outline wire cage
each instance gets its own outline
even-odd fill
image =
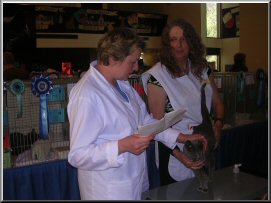
[[[260,83],[255,73],[245,72],[215,72],[214,75],[215,81],[224,104],[225,109],[225,113],[224,117],[225,123],[232,125],[237,125],[241,122],[256,120],[261,120],[265,118],[265,113],[267,109],[267,85],[263,86],[263,90],[260,90]],[[263,93],[262,97],[262,105],[259,106],[257,103],[260,97],[260,91]]]
[[[31,81],[23,81],[26,89],[22,95],[22,106],[21,110],[18,101],[18,97],[11,92],[8,87],[4,88],[3,101],[3,119],[4,151],[3,162],[4,168],[16,167],[29,165],[51,161],[61,159],[67,159],[69,148],[69,123],[67,113],[68,96],[71,89],[79,79],[56,79],[52,80],[53,89],[47,97],[48,101],[49,132],[48,139],[41,139],[39,135],[40,129],[40,98],[33,94],[31,88]],[[259,111],[259,107],[256,105],[259,92],[259,86],[255,74],[251,73],[245,73],[241,79],[239,73],[221,73],[215,72],[214,76],[219,92],[223,100],[225,108],[225,122],[231,125],[235,125],[238,119],[244,119],[244,115],[249,115],[246,119],[253,119],[253,115]],[[140,74],[135,74],[130,76],[128,80],[142,98],[148,109],[147,101],[147,97],[144,91]],[[267,94],[265,94],[264,103],[261,108],[264,113],[263,118],[267,110]],[[263,90],[267,93],[267,85]],[[238,115],[243,115],[243,118],[238,118]]]
[[[24,85],[24,91],[22,95],[22,108],[20,111],[20,105],[18,102],[18,97],[10,91],[7,83],[3,96],[4,110],[3,108],[4,126],[3,130],[4,138],[9,143],[10,151],[8,146],[4,147],[4,168],[18,167],[51,161],[61,159],[67,159],[69,148],[69,123],[67,113],[68,96],[71,89],[78,80],[79,79],[55,79],[51,81],[53,89],[47,97],[49,124],[48,139],[41,139],[39,135],[40,129],[40,98],[34,95],[31,89],[31,81],[23,81]],[[146,103],[146,97],[141,80],[140,75],[132,75],[128,80]]]
[[[19,96],[12,93],[9,88],[5,88],[3,96],[4,94],[4,112],[4,139],[9,146],[5,146],[11,150],[4,150],[4,168],[12,167],[16,167],[34,164],[60,159],[66,159],[69,151],[69,123],[66,110],[68,99],[68,92],[72,84],[76,82],[75,80],[67,79],[63,80],[59,79],[52,80],[53,89],[47,97],[49,124],[48,139],[41,139],[39,134],[40,130],[40,98],[32,94],[31,81],[23,81],[24,85],[24,91],[21,95],[22,99],[19,105]]]
[[[237,87],[236,89],[237,81],[237,79],[235,74],[229,73],[225,73],[215,72],[214,75],[215,81],[218,88],[219,92],[224,104],[225,109],[225,113],[224,117],[225,123],[232,124],[230,125],[234,124],[235,120],[236,104]]]

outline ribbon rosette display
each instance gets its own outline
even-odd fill
[[[49,128],[48,123],[49,123],[48,110],[47,99],[47,95],[49,95],[53,88],[52,86],[52,82],[49,77],[45,77],[42,75],[38,76],[34,76],[32,79],[32,93],[37,96],[40,97],[40,137],[43,139],[47,139],[48,137]]]
[[[17,97],[17,103],[19,107],[19,112],[17,114],[17,118],[21,118],[22,116],[22,94],[23,94],[25,90],[25,86],[22,80],[17,79],[13,79],[15,80],[12,80],[9,87],[11,92]]]

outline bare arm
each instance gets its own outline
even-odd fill
[[[150,83],[149,82],[147,86],[148,98],[148,104],[150,112],[151,114],[152,112],[153,117],[157,119],[161,119],[165,114],[165,107],[167,95],[165,91],[162,87]]]
[[[215,118],[214,126],[213,127],[215,135],[216,141],[215,149],[217,147],[220,141],[222,128],[223,126],[224,112],[224,105],[222,100],[220,96],[216,85],[214,79],[213,75],[211,74],[209,78],[210,79],[210,83],[213,91],[212,104],[212,108],[214,112]]]

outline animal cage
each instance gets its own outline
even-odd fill
[[[48,139],[41,139],[39,134],[40,130],[40,98],[34,95],[31,88],[31,81],[23,81],[24,85],[24,91],[22,95],[21,109],[16,95],[11,92],[8,83],[4,91],[3,105],[4,109],[3,113],[4,127],[3,132],[5,140],[9,140],[10,150],[4,150],[4,168],[17,167],[35,164],[61,159],[67,159],[69,148],[69,123],[67,113],[67,108],[69,91],[78,80],[79,79],[54,79],[52,82],[53,89],[47,97],[48,103],[49,130]],[[146,101],[146,97],[140,77],[140,75],[132,75],[129,79],[130,84],[134,87],[141,97]]]
[[[34,164],[60,159],[66,159],[69,151],[69,123],[66,110],[68,99],[68,92],[70,88],[76,81],[71,79],[67,79],[63,80],[59,79],[52,80],[53,89],[47,97],[49,125],[48,138],[42,140],[39,134],[40,130],[40,98],[34,95],[31,88],[31,81],[23,81],[24,85],[24,91],[21,95],[21,103],[19,96],[14,94],[10,89],[9,84],[7,84],[7,88],[4,89],[3,108],[4,116],[4,139],[9,146],[5,146],[11,150],[4,150],[5,159],[4,168],[12,167],[16,167]]]
[[[219,91],[221,97],[224,104],[225,109],[225,113],[224,117],[225,123],[234,124],[235,120],[236,104],[237,86],[237,79],[235,74],[231,73],[225,73],[215,72],[214,75],[215,81]]]
[[[40,98],[34,95],[31,89],[31,81],[24,81],[25,89],[22,95],[21,108],[18,97],[11,92],[9,87],[4,88],[3,101],[3,116],[4,152],[3,161],[4,168],[16,167],[29,165],[51,161],[61,159],[67,159],[69,148],[69,123],[67,113],[68,96],[71,89],[78,79],[54,79],[52,82],[53,89],[47,97],[48,101],[49,127],[48,139],[41,139],[39,135],[40,129]],[[236,123],[236,114],[240,112],[252,115],[258,110],[256,103],[258,92],[258,81],[255,82],[255,74],[249,73],[245,73],[244,78],[240,78],[239,73],[214,73],[215,81],[217,85],[225,106],[225,123],[233,125]],[[140,75],[130,75],[129,81],[147,105],[147,98],[144,91]],[[266,112],[267,96],[265,96],[264,112]],[[245,82],[241,88],[240,81]],[[10,151],[6,146],[10,145]]]
[[[224,117],[225,123],[232,125],[236,125],[242,120],[260,120],[265,118],[265,113],[267,109],[267,84],[264,85],[262,91],[263,92],[262,99],[262,105],[259,106],[258,101],[260,97],[259,93],[260,91],[260,83],[259,79],[256,74],[247,72],[214,72],[215,81],[224,104],[225,109],[225,113]],[[256,116],[260,111],[262,111],[262,115]]]

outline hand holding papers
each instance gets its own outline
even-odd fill
[[[157,134],[165,130],[181,120],[182,120],[185,110],[181,109],[167,113],[162,119],[161,119],[149,124],[147,124],[143,126],[138,126],[138,133],[141,135],[146,135]]]

